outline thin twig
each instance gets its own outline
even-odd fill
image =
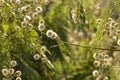
[[[62,40],[63,43],[68,44],[74,46],[85,48],[95,49],[102,50],[115,51],[120,51],[120,50],[116,49],[112,49],[104,48],[97,47],[85,46],[77,44],[67,42],[63,41]]]

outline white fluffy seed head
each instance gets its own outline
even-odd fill
[[[20,0],[16,0],[15,2],[16,4],[20,4],[21,1]]]
[[[104,59],[108,59],[109,57],[110,56],[106,54],[105,56],[104,54]]]
[[[94,59],[97,59],[98,58],[98,54],[96,53],[94,53],[93,56]]]
[[[27,15],[27,16],[24,17],[24,21],[28,21],[28,23],[31,19],[31,17]]]
[[[16,77],[16,80],[22,80],[22,78],[20,77]]]
[[[120,35],[120,30],[116,30],[115,34],[116,32],[116,35]]]
[[[117,43],[120,47],[120,38],[117,42]]]
[[[20,26],[16,26],[15,29],[17,32],[20,28]]]
[[[98,56],[99,59],[103,59],[104,58],[104,54],[103,53],[99,53]]]
[[[46,36],[50,38],[53,36],[53,31],[52,30],[48,30],[46,33]]]
[[[112,18],[108,18],[108,22],[109,20],[110,22],[114,20]]]
[[[98,70],[94,70],[93,73],[94,78],[95,77],[99,76],[99,71]]]
[[[99,23],[103,20],[99,18],[97,20],[98,24]]]
[[[46,0],[44,1],[46,5],[47,4],[51,1],[49,0]]]
[[[8,78],[4,77],[3,76],[2,80],[8,80]]]
[[[21,7],[21,12],[23,12],[27,11],[26,6],[22,6],[24,7]]]
[[[59,36],[54,32],[53,33],[53,37],[52,35],[51,39],[55,39]]]
[[[38,30],[40,31],[44,31],[45,29],[45,24],[42,23],[38,25]]]
[[[117,27],[120,25],[117,23],[116,22],[114,26]]]
[[[10,62],[11,67],[15,67],[17,65],[17,61],[13,60]]]
[[[15,72],[15,76],[19,77],[20,76],[22,75],[22,72],[18,70],[18,71]]]
[[[104,68],[106,68],[108,65],[105,63],[104,62],[101,66]]]
[[[7,71],[9,71],[9,74],[14,74],[15,70],[12,68],[11,68]]]
[[[33,56],[34,60],[39,60],[40,59],[40,55],[38,54],[36,54]]]
[[[5,3],[5,0],[0,0],[0,3]]]
[[[110,79],[106,76],[102,79],[104,80],[108,80]]]
[[[30,48],[34,48],[35,47],[35,43],[30,43]]]
[[[45,21],[44,20],[40,20],[39,23],[39,24],[43,23],[41,24],[45,24]]]
[[[21,25],[23,28],[27,27],[27,21],[23,21],[22,23],[21,21]]]
[[[5,77],[8,76],[9,72],[8,73],[8,69],[4,68],[3,70],[2,68],[2,73]]]
[[[73,13],[77,13],[76,12],[75,10],[71,10],[72,15]]]
[[[106,64],[108,61],[108,59],[104,59],[103,62],[104,63]]]
[[[46,62],[48,60],[46,58],[42,58],[42,62]]]
[[[46,36],[52,39],[56,39],[58,36],[56,33],[51,30],[49,30],[46,32]]]
[[[37,6],[39,7],[36,7],[36,12],[41,13],[43,10],[41,6]]]
[[[45,52],[47,50],[46,46],[42,46],[40,49],[41,52]]]
[[[29,27],[32,28],[33,28],[33,25],[32,24],[28,24]]]
[[[100,62],[96,60],[94,62],[94,66],[96,67],[100,67]]]
[[[34,12],[32,16],[33,18],[34,19],[38,19],[39,15],[37,12]]]

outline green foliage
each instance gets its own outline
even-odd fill
[[[23,80],[97,80],[95,79],[104,80],[117,80],[120,78],[116,75],[120,75],[119,71],[113,69],[114,66],[119,66],[119,47],[120,43],[119,38],[120,37],[119,32],[119,25],[120,17],[119,19],[120,7],[120,1],[118,0],[60,0],[21,0],[15,0],[11,2],[8,0],[0,0],[0,80],[7,80],[3,78],[7,78],[9,80],[16,80],[20,77]],[[106,60],[107,67],[101,63],[105,62],[103,56],[110,57],[105,60],[114,59],[108,64]],[[21,71],[22,75],[16,76],[17,69],[20,73]],[[100,62],[100,65],[96,67],[95,61]],[[98,70],[99,74],[97,76],[93,73]],[[10,71],[11,67],[14,71],[12,75]],[[104,55],[99,59],[100,55]],[[17,62],[13,64],[13,60]],[[96,52],[97,58],[95,56],[94,56]],[[108,79],[104,79],[107,77]]]

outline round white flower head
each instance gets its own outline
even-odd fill
[[[42,23],[38,25],[38,30],[40,31],[44,31],[45,29],[45,24]]]
[[[3,36],[6,37],[9,35],[5,33],[4,32]]]
[[[20,26],[16,26],[15,29],[16,31],[20,29]]]
[[[116,32],[116,35],[120,35],[120,30],[116,30],[115,34]]]
[[[109,58],[109,55],[105,54],[107,55],[104,55],[104,58],[107,59]]]
[[[50,38],[55,39],[59,36],[54,32],[53,31],[53,36]]]
[[[9,80],[5,77],[3,77],[2,80]]]
[[[98,56],[99,59],[103,59],[104,58],[104,54],[103,53],[99,53]]]
[[[7,71],[9,71],[9,74],[14,74],[15,70],[12,68],[11,68]]]
[[[36,54],[33,56],[34,60],[39,60],[40,59],[40,55],[38,54]]]
[[[101,66],[104,68],[106,68],[108,65],[109,64],[103,63]]]
[[[117,40],[117,36],[112,36],[112,39],[116,41]]]
[[[102,21],[102,19],[98,18],[97,21],[98,23]]]
[[[108,22],[109,20],[110,22],[114,20],[112,18],[108,18]]]
[[[45,62],[48,60],[46,58],[42,58],[42,61]]]
[[[117,23],[115,23],[115,27],[118,27],[120,25]]]
[[[23,28],[27,27],[27,21],[23,21],[22,23],[21,21],[21,25]]]
[[[94,70],[93,73],[94,78],[95,77],[99,76],[99,71],[98,70]]]
[[[33,25],[32,24],[28,24],[29,27],[32,28],[33,28]]]
[[[31,19],[31,17],[29,16],[25,16],[24,19],[24,21],[28,21],[28,23]]]
[[[71,10],[72,15],[73,13],[77,13],[76,12],[75,10]]]
[[[46,5],[47,4],[51,1],[49,0],[46,0],[44,1]]]
[[[108,80],[110,79],[106,76],[102,79],[104,80]]]
[[[16,80],[22,80],[22,78],[20,77],[16,77]]]
[[[30,48],[34,48],[35,47],[35,43],[30,43]]]
[[[45,24],[45,21],[44,20],[40,20],[39,23],[40,25],[41,23]]]
[[[95,59],[94,64],[95,67],[99,67],[100,66],[100,62],[96,60]]]
[[[120,47],[120,38],[117,42],[117,43]]]
[[[22,6],[24,7],[21,7],[21,12],[27,11],[26,6]]]
[[[34,19],[38,19],[39,15],[37,12],[34,12],[32,16],[33,18]]]
[[[41,6],[37,6],[39,7],[36,7],[36,12],[41,13],[43,10]]]
[[[4,0],[0,0],[0,3],[4,3],[6,1]]]
[[[47,50],[46,46],[43,46],[39,49],[43,52],[45,52]]]
[[[20,4],[20,0],[16,0],[15,2],[16,4]]]
[[[95,80],[101,80],[102,78],[102,76],[98,76],[98,78],[97,76]]]
[[[17,65],[17,61],[13,60],[10,62],[10,64],[13,68],[14,67]]]
[[[17,76],[18,77],[22,75],[21,70],[20,72],[19,70],[15,72],[15,76]]]
[[[93,56],[94,59],[97,59],[98,58],[98,54],[96,53],[94,53]]]
[[[52,39],[56,39],[58,36],[56,33],[51,30],[49,30],[46,32],[46,36]]]
[[[46,36],[50,38],[53,36],[53,31],[52,30],[48,30],[46,33]]]
[[[103,62],[103,63],[107,64],[105,63],[108,63],[108,59],[104,59]]]
[[[8,69],[4,69],[6,68],[2,69],[2,73],[5,77],[8,76],[9,72],[8,73]]]

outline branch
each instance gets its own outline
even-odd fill
[[[120,51],[120,50],[116,49],[103,48],[97,47],[85,46],[77,44],[67,42],[63,41],[62,40],[63,43],[68,44],[74,46],[85,48],[95,49],[102,50],[115,51]]]

